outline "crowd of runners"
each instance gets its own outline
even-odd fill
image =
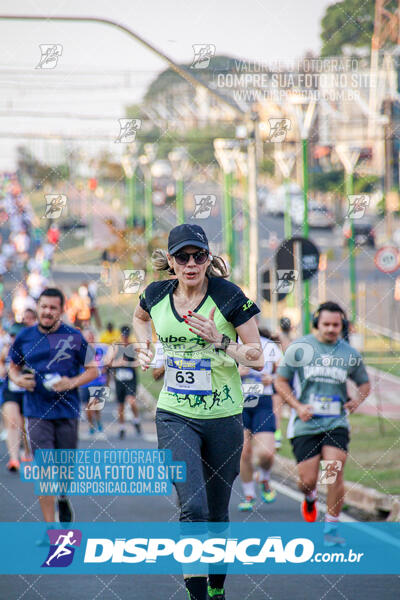
[[[99,337],[91,326],[91,319],[99,319],[87,287],[86,313],[77,311],[74,302],[67,302],[59,289],[51,287],[42,290],[34,307],[26,307],[18,330],[10,328],[9,340],[3,349],[3,407],[10,458],[9,467],[19,468],[19,445],[24,444],[23,457],[29,460],[36,449],[76,448],[82,404],[86,406],[90,432],[102,431],[101,410],[90,410],[93,395],[88,390],[109,387],[110,377],[114,378],[120,439],[125,437],[124,404],[131,406],[133,426],[139,435],[141,427],[136,397],[137,371],[152,369],[154,380],[163,377],[163,386],[158,398],[155,421],[159,448],[172,450],[173,461],[185,461],[187,468],[186,480],[175,483],[180,509],[180,521],[226,523],[233,482],[240,475],[243,497],[237,508],[251,512],[256,505],[258,488],[261,501],[270,504],[278,499],[271,480],[271,467],[282,442],[280,414],[283,403],[290,406],[291,417],[287,434],[298,466],[299,487],[304,496],[300,509],[306,522],[317,521],[317,485],[320,461],[331,461],[341,465],[334,483],[328,487],[324,543],[328,546],[344,545],[338,527],[344,497],[343,474],[349,443],[349,423],[347,418],[369,394],[370,386],[361,355],[346,341],[344,333],[348,326],[344,309],[334,302],[325,302],[313,315],[313,333],[299,338],[292,335],[289,319],[281,319],[279,333],[272,334],[259,323],[259,308],[237,285],[228,280],[229,273],[223,259],[211,254],[206,234],[198,225],[183,224],[171,229],[168,240],[168,251],[156,250],[151,257],[154,271],[164,272],[166,277],[149,284],[141,294],[133,315],[133,332],[128,324],[117,331],[110,322]],[[225,600],[224,585],[226,574],[221,568],[219,573],[184,575],[188,598],[194,600]],[[72,507],[67,497],[43,496],[40,501],[45,522],[72,522]],[[12,434],[7,403],[16,405],[24,417],[25,429],[20,420]],[[104,348],[115,347],[112,364],[104,361]],[[348,397],[347,379],[354,381],[357,392]],[[70,325],[62,320],[64,309],[69,317]],[[79,289],[77,295],[82,300],[86,293]]]

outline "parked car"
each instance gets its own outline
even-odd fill
[[[267,213],[273,216],[284,216],[287,190],[285,185],[281,185],[276,189],[270,192],[266,199],[265,204]],[[302,190],[297,184],[292,182],[289,185],[288,193],[289,191],[290,201],[292,206],[302,199]]]
[[[375,239],[374,222],[367,220],[363,219],[353,219],[354,235],[354,240],[356,245],[368,245],[374,248],[375,246]],[[351,225],[349,220],[347,219],[343,226],[344,241],[344,245],[346,246],[351,236]]]
[[[333,213],[325,206],[314,201],[309,201],[308,208],[308,219],[309,227],[316,228],[323,228],[332,229],[336,225]],[[298,226],[301,226],[303,222],[304,208],[304,202],[303,198],[298,198],[291,204],[291,217],[294,224]]]
[[[336,224],[334,215],[330,209],[323,205],[310,203],[309,208],[308,216],[309,226],[317,228],[325,228],[332,229]]]

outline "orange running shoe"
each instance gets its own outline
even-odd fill
[[[18,460],[9,460],[9,461],[7,464],[7,469],[11,472],[15,472],[19,470],[20,466],[20,464]]]
[[[309,501],[311,500],[304,499],[304,500],[301,505],[301,512],[303,519],[307,522],[314,522],[316,521],[318,516],[318,512],[316,500]]]

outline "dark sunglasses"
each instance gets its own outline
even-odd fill
[[[192,256],[195,262],[195,263],[199,265],[203,264],[207,261],[209,254],[207,251],[201,250],[194,253],[189,253],[182,251],[180,251],[173,255],[176,261],[180,265],[184,265],[188,263]]]

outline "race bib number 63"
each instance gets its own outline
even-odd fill
[[[165,376],[167,392],[202,395],[212,395],[211,374],[211,359],[200,359],[178,358],[168,356],[166,362],[166,374]]]

